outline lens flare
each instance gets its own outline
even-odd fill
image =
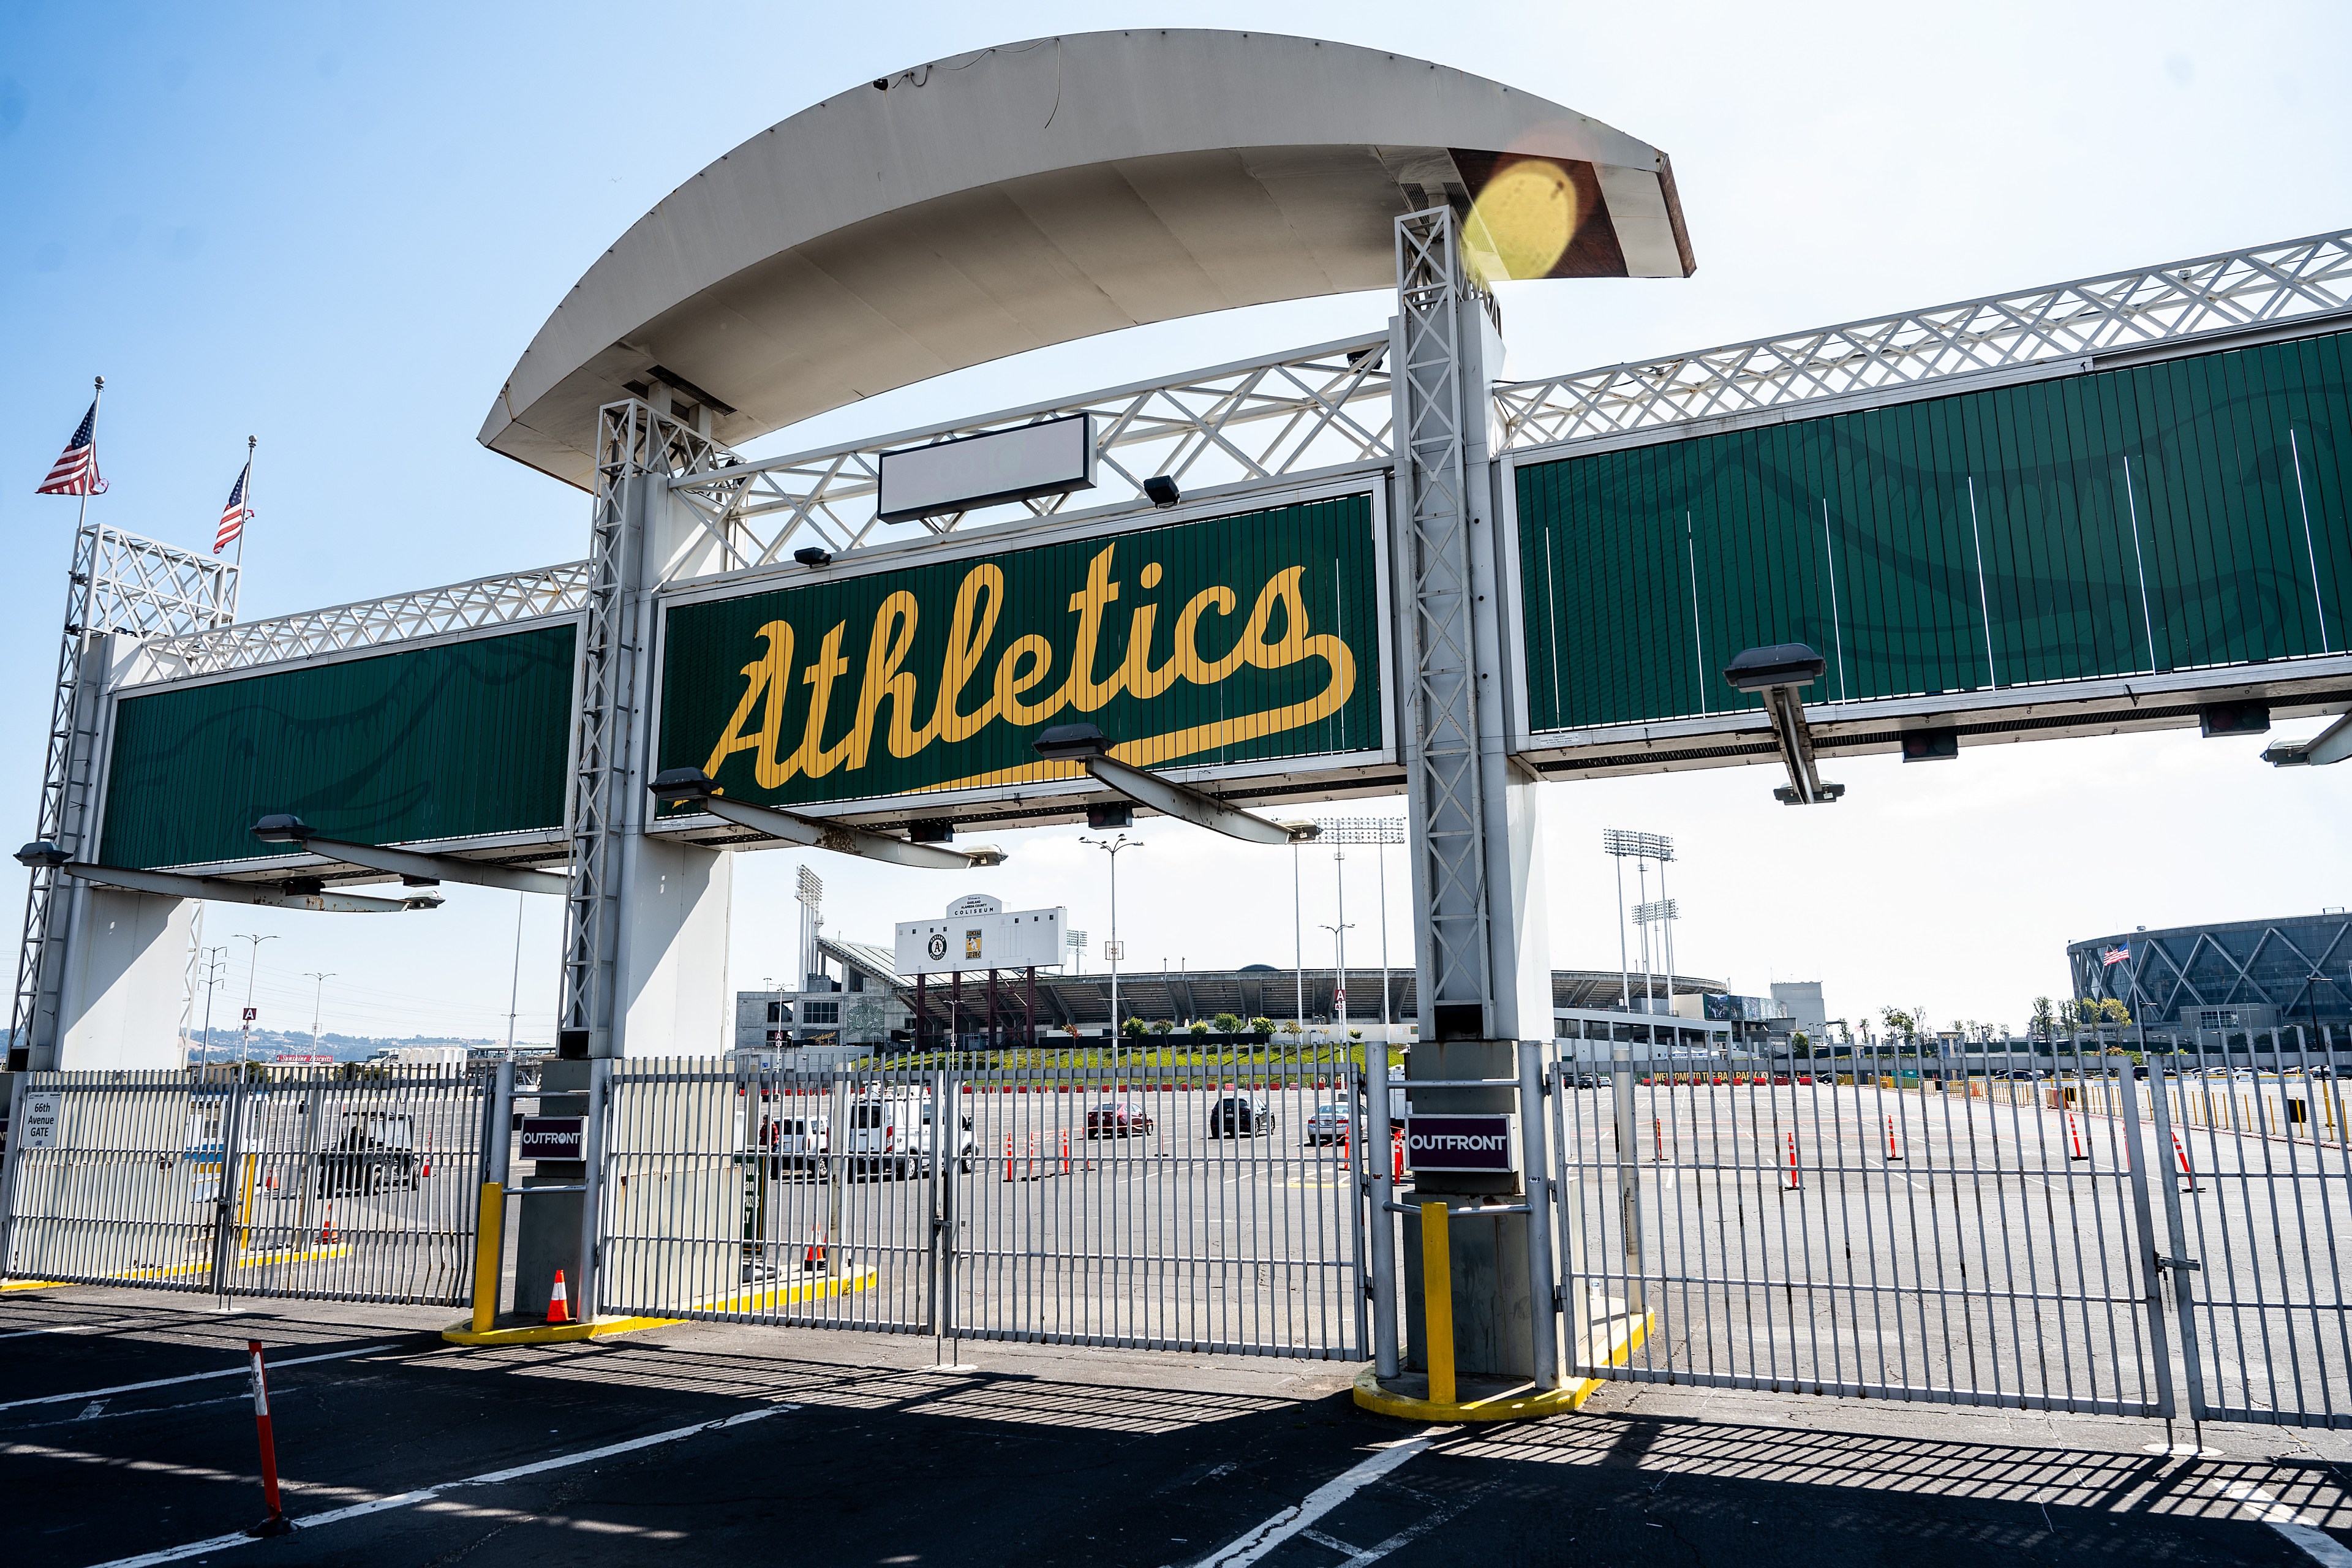
[[[1502,167],[1477,195],[1464,232],[1465,247],[1490,280],[1546,278],[1565,253],[1576,231],[1580,214],[1577,190],[1566,171],[1549,160],[1527,158]]]

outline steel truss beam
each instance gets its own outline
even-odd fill
[[[614,974],[619,939],[623,833],[643,815],[631,778],[639,766],[637,717],[646,703],[652,613],[645,562],[650,490],[677,475],[709,468],[722,449],[678,420],[635,399],[604,405],[600,412],[596,486],[580,643],[581,679],[566,821],[570,847],[560,1029],[566,1034],[586,1033],[585,1054],[604,1056],[616,1005]]]
[[[582,561],[250,623],[235,624],[181,636],[160,637],[149,641],[116,682],[122,687],[213,674],[451,633],[577,613],[586,601],[592,563]]]
[[[983,522],[1029,521],[1073,507],[1148,507],[1140,488],[1145,478],[1167,475],[1189,493],[1226,485],[1254,485],[1390,457],[1390,378],[1385,368],[1387,338],[1372,335],[1201,370],[1171,380],[1136,383],[1063,402],[1038,404],[846,446],[760,461],[732,459],[675,479],[672,486],[723,545],[724,570],[769,565],[808,545],[833,552],[939,535]],[[1013,427],[1078,413],[1095,416],[1099,488],[1068,496],[1014,502],[900,524],[885,524],[876,516],[880,455],[888,450]]]
[[[1487,852],[1481,767],[1471,529],[1473,473],[1467,459],[1468,421],[1485,416],[1484,387],[1465,384],[1465,361],[1476,363],[1480,311],[1493,302],[1462,263],[1453,213],[1440,207],[1399,217],[1395,228],[1400,307],[1396,353],[1401,430],[1398,560],[1406,583],[1402,657],[1410,676],[1404,700],[1408,802],[1416,856],[1414,884],[1423,923],[1420,998],[1424,1039],[1456,1032],[1440,1022],[1440,1009],[1475,1008],[1482,1022],[1469,1035],[1486,1037],[1495,998],[1488,923]]]
[[[200,634],[235,620],[239,578],[236,566],[88,521],[85,514],[75,536],[35,840],[57,846],[70,855],[80,851],[98,763],[95,752],[100,688],[96,641],[108,634],[170,637]],[[11,1046],[28,1048],[27,1060],[51,1066],[58,1034],[66,913],[58,900],[61,871],[53,864],[30,867],[12,1023]]]
[[[1907,393],[1939,381],[2170,345],[2352,310],[2352,229],[2152,267],[1646,361],[1496,386],[1495,395],[1507,450],[1588,440],[1747,415],[1821,400]]]

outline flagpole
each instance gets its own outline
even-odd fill
[[[96,451],[97,443],[95,416],[101,400],[104,384],[103,376],[94,376],[94,393],[91,417],[91,439],[90,473],[94,477],[100,472]],[[86,481],[79,497],[77,526],[77,535],[86,527],[87,507],[90,492],[89,485]]]
[[[257,438],[248,435],[248,461],[246,468],[240,505],[240,511],[249,512],[253,510],[250,505],[253,492],[251,472]],[[236,543],[236,553],[234,564],[239,574],[239,585],[241,594],[241,569],[243,543],[246,531],[244,519],[240,517],[238,524],[239,530]]]

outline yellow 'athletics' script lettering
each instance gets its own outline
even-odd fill
[[[1202,643],[1223,643],[1211,623],[1230,624],[1241,603],[1233,588],[1213,585],[1193,595],[1174,619],[1171,654],[1160,666],[1150,662],[1160,605],[1147,603],[1130,609],[1121,662],[1098,674],[1103,635],[1122,589],[1112,574],[1116,542],[1094,555],[1067,608],[1075,617],[1067,676],[1051,693],[1035,691],[1058,659],[1053,641],[1035,632],[1018,637],[999,655],[992,679],[980,679],[981,667],[1004,608],[1006,587],[1003,568],[986,562],[971,568],[961,582],[950,616],[947,646],[927,711],[919,716],[918,674],[906,667],[922,606],[910,592],[892,592],[874,612],[848,731],[829,747],[823,741],[835,696],[851,666],[842,651],[849,626],[839,622],[824,633],[816,658],[799,675],[811,694],[796,748],[782,752],[785,709],[793,687],[795,629],[781,619],[757,628],[764,652],[741,668],[744,690],[703,769],[715,779],[730,756],[749,750],[758,787],[773,791],[799,776],[822,777],[839,768],[854,773],[866,765],[886,704],[890,713],[884,741],[894,758],[915,756],[934,743],[958,745],[999,720],[1020,727],[1038,726],[1064,711],[1092,713],[1123,692],[1148,701],[1180,681],[1203,687],[1220,684],[1245,667],[1271,670],[1315,659],[1328,671],[1322,691],[1302,702],[1115,744],[1114,756],[1144,766],[1315,723],[1341,709],[1358,679],[1355,656],[1337,633],[1310,633],[1300,566],[1285,567],[1261,585],[1239,633],[1213,658]],[[1159,580],[1156,564],[1142,574],[1147,588]]]

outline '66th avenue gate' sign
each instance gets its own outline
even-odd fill
[[[1045,726],[1083,719],[1102,728],[1118,757],[1142,766],[1201,766],[1378,752],[1384,746],[1380,652],[1381,589],[1371,496],[1360,493],[1200,521],[1100,531],[1020,549],[820,574],[805,584],[671,605],[665,622],[658,767],[701,767],[734,799],[787,805],[1016,784],[1076,774],[1076,764],[1039,761],[1030,744]]]

